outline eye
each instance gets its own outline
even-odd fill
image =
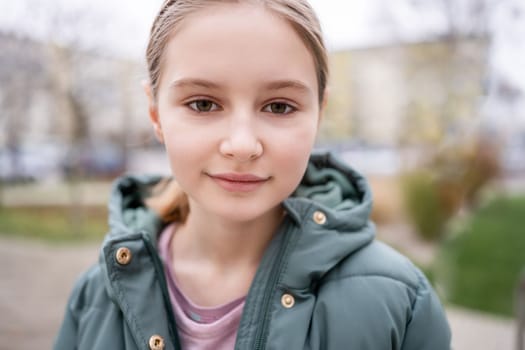
[[[286,103],[282,102],[274,102],[267,105],[263,108],[263,111],[268,112],[275,114],[288,114],[293,112],[297,109]]]
[[[187,105],[193,110],[197,112],[210,112],[219,109],[219,106],[215,103],[210,100],[204,99],[200,99],[188,103]]]

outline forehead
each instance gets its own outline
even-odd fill
[[[174,31],[165,49],[161,87],[171,80],[191,77],[217,80],[229,84],[253,86],[254,82],[271,79],[299,81],[317,91],[316,71],[313,57],[303,41],[290,23],[261,5],[223,3],[198,10],[183,19]]]

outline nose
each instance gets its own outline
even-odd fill
[[[238,120],[241,118],[232,118],[226,135],[225,136],[220,145],[220,151],[223,156],[241,162],[245,162],[257,159],[263,154],[263,146],[257,134],[256,126],[254,124],[249,118],[243,118],[243,120]]]

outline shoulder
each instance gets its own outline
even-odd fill
[[[444,312],[437,296],[423,273],[405,257],[384,243],[373,241],[343,260],[322,278],[317,288],[316,314],[320,320],[326,320],[331,323],[329,328],[322,328],[323,332],[327,332],[326,339],[343,339],[356,342],[356,347],[408,349],[448,349],[450,334]],[[344,336],[350,328],[362,330],[357,338],[350,340]],[[377,346],[370,347],[370,343]]]
[[[55,340],[54,349],[125,349],[135,349],[130,337],[126,337],[125,326],[120,309],[110,296],[105,285],[105,279],[100,265],[95,265],[85,272],[77,281],[71,293],[62,324]]]
[[[389,246],[379,241],[375,240],[349,256],[344,260],[326,276],[326,281],[354,278],[375,278],[402,284],[415,291],[424,283],[425,277],[417,267],[407,258]]]
[[[353,304],[358,303],[363,307],[363,313],[367,310],[375,310],[376,314],[383,312],[387,314],[397,314],[401,319],[407,315],[411,315],[417,301],[422,295],[437,299],[430,284],[422,272],[406,257],[387,245],[379,241],[372,241],[371,243],[363,247],[343,260],[336,266],[320,281],[319,288],[320,295],[334,299],[336,294],[342,296]]]
[[[102,271],[99,264],[95,264],[82,274],[76,281],[70,296],[68,304],[68,308],[75,314],[81,313],[87,309],[94,308],[103,309],[107,308],[108,304],[112,303],[110,298],[106,290]]]

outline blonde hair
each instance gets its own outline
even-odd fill
[[[319,106],[321,107],[324,98],[328,77],[328,62],[327,53],[324,43],[320,23],[314,11],[307,0],[165,0],[152,26],[146,53],[147,65],[151,90],[154,101],[158,99],[158,91],[160,83],[165,48],[177,27],[187,16],[208,6],[224,3],[248,3],[262,6],[288,22],[299,36],[311,54],[314,61],[317,77]],[[157,205],[155,209],[164,221],[185,221],[189,212],[188,197],[179,187],[172,184],[165,189],[164,194],[172,199],[168,201],[158,201],[163,205]]]
[[[189,204],[187,196],[173,178],[166,178],[161,180],[152,187],[150,193],[145,199],[146,206],[156,212],[161,219],[166,222],[184,222],[188,216],[189,210]]]

